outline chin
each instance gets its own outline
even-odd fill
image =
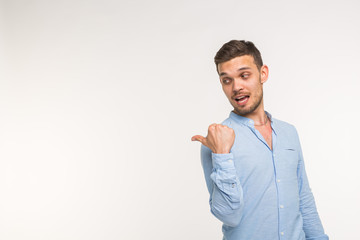
[[[240,110],[236,108],[234,110],[236,114],[243,116],[248,114],[252,112],[250,109],[242,109]]]
[[[249,106],[245,106],[241,108],[238,106],[233,106],[234,108],[234,112],[238,114],[239,115],[244,116],[253,112],[257,109],[257,106],[253,105],[247,105]]]

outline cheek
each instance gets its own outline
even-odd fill
[[[231,91],[231,86],[223,85],[222,87],[223,91],[225,94],[227,96],[231,95],[232,89]]]
[[[249,87],[251,90],[251,92],[256,93],[262,92],[261,91],[261,85],[257,84],[253,84],[250,86]]]

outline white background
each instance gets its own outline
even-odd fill
[[[360,4],[357,0],[329,1],[204,1],[156,1],[134,0],[130,1],[70,0],[63,1],[31,0],[2,0],[1,5],[0,42],[0,240],[30,239],[148,239],[169,240],[197,239],[221,240],[221,223],[209,212],[208,195],[199,158],[199,143],[190,142],[191,135],[206,134],[208,124],[223,121],[232,110],[220,87],[212,58],[222,44],[232,39],[252,40],[262,52],[264,63],[270,67],[270,77],[264,88],[265,107],[274,117],[294,124],[300,134],[308,175],[325,230],[331,239],[357,239],[360,226],[359,102]]]

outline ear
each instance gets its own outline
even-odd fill
[[[266,82],[268,78],[269,70],[267,65],[263,65],[260,70],[261,84],[262,82],[262,84]]]

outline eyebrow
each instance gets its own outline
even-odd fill
[[[241,67],[243,68],[239,68],[238,71],[240,71],[250,69],[250,67]],[[226,72],[222,72],[218,75],[221,76],[227,75],[227,73]]]

